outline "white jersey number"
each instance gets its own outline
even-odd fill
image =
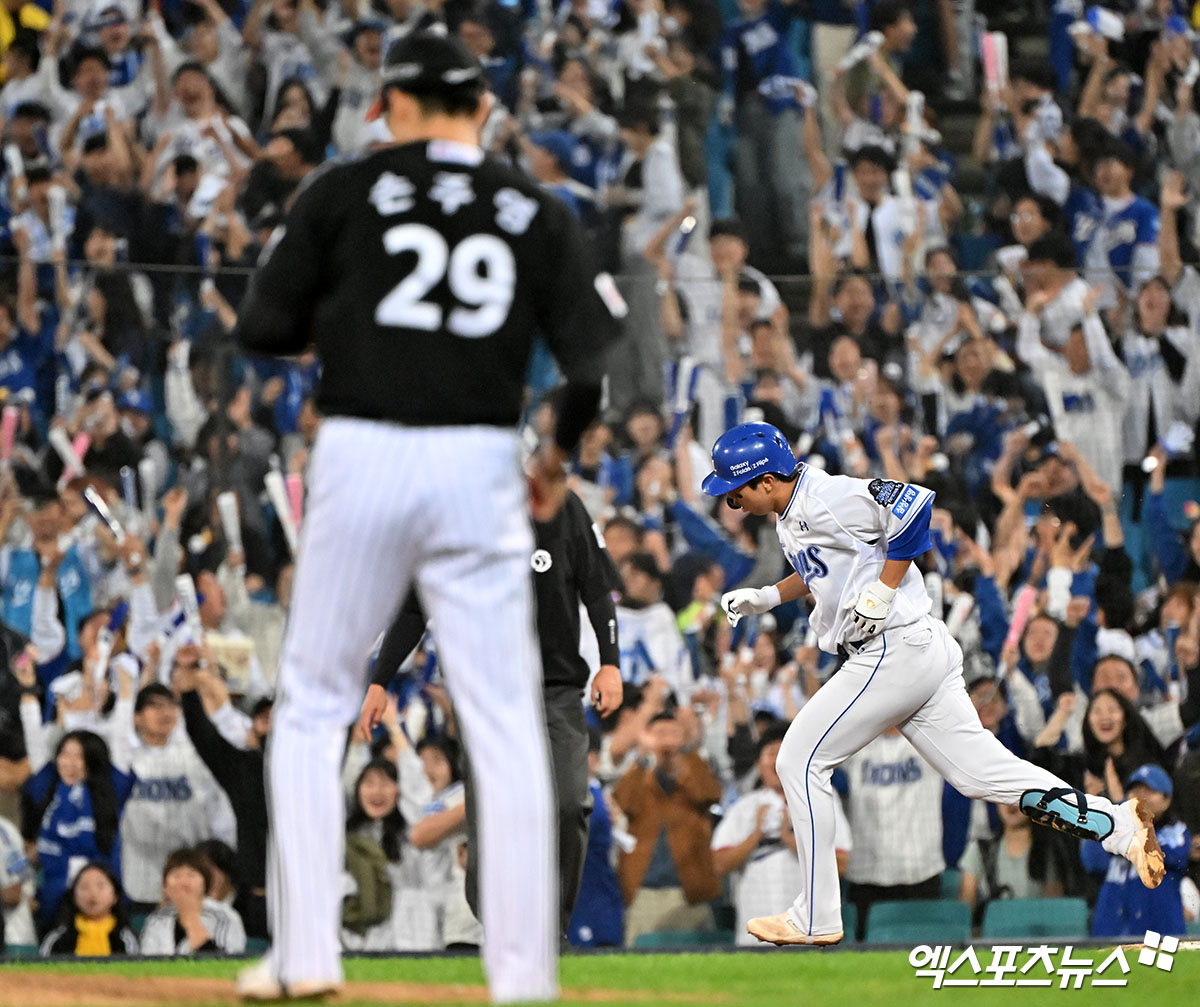
[[[493,334],[506,320],[513,301],[516,279],[515,261],[511,249],[504,241],[494,235],[476,234],[465,238],[451,251],[440,233],[424,224],[408,223],[392,227],[382,236],[385,249],[391,256],[414,251],[418,257],[414,269],[381,300],[375,311],[376,323],[383,326],[435,331],[445,325],[452,334],[467,338],[481,338]],[[447,279],[451,293],[463,306],[455,307],[446,318],[440,305],[422,300],[443,278]]]

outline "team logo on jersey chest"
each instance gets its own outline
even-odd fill
[[[531,566],[534,572],[541,574],[546,572],[551,568],[553,561],[549,552],[543,549],[538,549],[532,554],[531,561]]]

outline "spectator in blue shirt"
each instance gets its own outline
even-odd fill
[[[541,186],[566,203],[574,216],[579,217],[581,213],[577,192],[581,187],[573,183],[569,173],[577,143],[576,137],[565,130],[549,130],[529,135],[525,151],[531,173]]]
[[[1161,885],[1154,889],[1146,888],[1124,860],[1106,853],[1098,842],[1084,841],[1081,845],[1081,854],[1085,868],[1093,873],[1106,872],[1093,917],[1092,937],[1142,936],[1148,929],[1166,935],[1186,933],[1180,886],[1188,865],[1191,837],[1187,827],[1170,812],[1173,784],[1170,775],[1157,764],[1145,764],[1135,770],[1127,780],[1127,795],[1145,803],[1155,813],[1155,827],[1164,858],[1166,875]]]
[[[100,862],[119,878],[120,866],[119,816],[132,788],[133,778],[112,767],[107,746],[101,737],[88,731],[73,731],[62,737],[54,758],[22,787],[22,832],[27,842],[35,843],[42,881],[38,891],[38,923],[43,930],[52,921],[69,884],[71,861]]]
[[[1132,187],[1136,159],[1132,149],[1122,141],[1112,140],[1103,150],[1095,166],[1095,180],[1102,199],[1101,212],[1086,260],[1089,282],[1101,284],[1102,290],[1097,305],[1101,308],[1116,307],[1119,293],[1129,296],[1159,272],[1158,232],[1159,214],[1156,206],[1133,192]]]
[[[798,74],[787,37],[795,9],[780,0],[740,0],[741,18],[728,26],[721,43],[724,84],[719,110],[722,118],[736,126],[734,169],[737,214],[747,225],[752,258],[763,262],[798,261],[806,257],[807,205],[812,186],[810,172],[800,144],[800,111],[791,82]]]
[[[613,838],[613,823],[603,789],[596,775],[599,765],[601,742],[601,732],[590,727],[588,760],[590,777],[589,783],[593,804],[589,825],[588,842],[579,894],[568,928],[567,936],[572,945],[579,947],[622,946],[624,904],[610,855]]]

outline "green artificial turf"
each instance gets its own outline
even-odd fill
[[[1193,1003],[1200,992],[1200,954],[1184,951],[1177,954],[1170,973],[1137,964],[1137,951],[1126,952],[1130,968],[1127,987],[1095,988],[1085,980],[1081,990],[1053,988],[932,988],[932,979],[915,977],[906,951],[827,951],[791,950],[762,953],[586,955],[565,956],[561,968],[562,986],[570,992],[630,990],[628,998],[618,994],[599,1001],[649,1007],[671,1004],[694,1004],[703,1007],[788,1007],[799,1004],[827,1007],[855,1007],[928,1004],[1007,1005],[1060,1004],[1072,998],[1077,1004],[1107,1002],[1125,1007],[1170,1007]],[[346,959],[346,976],[350,982],[479,985],[483,978],[479,960],[472,958],[407,958],[399,959]],[[43,969],[61,974],[177,975],[233,978],[243,961],[173,961],[149,960],[111,963],[16,963],[0,968],[0,989],[6,968]],[[378,1007],[387,1001],[367,1001],[344,995],[337,1004]],[[1107,949],[1078,949],[1074,956],[1103,961]],[[985,967],[991,959],[987,950],[979,949],[980,963]],[[590,998],[566,997],[564,1003],[598,1002]]]

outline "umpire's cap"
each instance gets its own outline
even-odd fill
[[[377,118],[383,112],[385,91],[393,87],[412,95],[451,95],[466,98],[477,97],[483,93],[485,86],[484,72],[480,63],[467,49],[460,39],[424,31],[413,33],[397,41],[388,51],[383,62],[380,93],[367,115],[368,120]]]

